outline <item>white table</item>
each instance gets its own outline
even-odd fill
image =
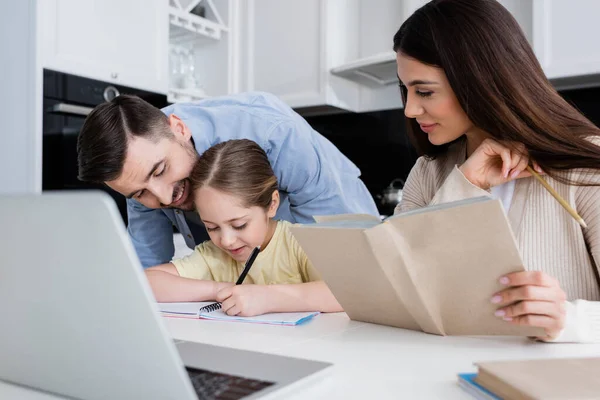
[[[460,372],[475,372],[473,361],[512,359],[600,356],[600,345],[539,343],[523,338],[501,337],[442,337],[388,327],[352,321],[343,313],[319,316],[304,325],[291,327],[173,318],[164,318],[172,338],[329,362],[335,364],[322,379],[310,383],[292,395],[288,392],[280,397],[287,399],[330,399],[335,398],[358,399],[414,398],[425,399],[468,399],[472,398],[458,387],[456,374]],[[55,399],[55,397],[0,383],[0,399],[16,398],[28,400]]]

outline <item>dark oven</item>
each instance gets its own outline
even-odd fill
[[[98,189],[109,193],[115,200],[125,223],[127,219],[125,198],[104,185],[91,184],[82,182],[77,179],[78,170],[76,147],[78,133],[88,113],[97,105],[110,100],[120,94],[131,94],[139,96],[153,105],[160,108],[168,105],[166,95],[154,93],[63,73],[44,69],[43,92],[43,153],[42,190],[75,190]]]

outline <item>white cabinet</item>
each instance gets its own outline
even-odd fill
[[[242,16],[242,23],[238,34],[240,46],[239,56],[240,86],[241,90],[259,90],[273,93],[294,108],[330,106],[345,109],[355,110],[358,106],[359,86],[355,83],[330,74],[329,70],[334,66],[356,59],[358,55],[357,41],[358,11],[358,0],[247,0],[243,3]]]
[[[402,104],[400,92],[397,85],[396,56],[393,50],[393,37],[405,19],[409,16],[418,8],[425,4],[427,0],[358,0],[359,20],[356,40],[351,43],[358,51],[357,58],[348,63],[337,65],[329,71],[333,74],[358,83],[360,87],[358,108],[354,111],[365,112],[379,110],[401,108]]]
[[[511,12],[523,30],[533,49],[546,75],[557,89],[568,89],[593,85],[598,85],[598,74],[600,74],[600,42],[594,39],[600,35],[600,26],[597,22],[597,15],[600,15],[600,2],[593,0],[561,1],[556,0],[499,0],[503,5]]]
[[[210,1],[192,0],[169,0],[168,12],[169,26],[169,51],[165,51],[164,57],[169,59],[169,72],[170,76],[168,100],[172,102],[181,102],[198,100],[207,97],[226,95],[238,91],[237,83],[238,77],[234,53],[237,48],[237,37],[231,36],[231,31],[238,32],[237,24],[240,16],[238,12],[240,0],[214,0]]]
[[[0,85],[2,92],[0,104],[0,195],[23,193],[41,193],[42,183],[42,71],[37,54],[39,37],[36,33],[36,1],[16,1],[9,4],[3,3],[3,11],[0,15],[0,52],[4,61],[0,69]],[[7,240],[8,236],[3,236],[3,240]]]
[[[600,25],[596,20],[600,12],[600,1],[594,0],[563,1],[557,0],[498,0],[515,18],[523,30],[546,74],[553,84],[559,89],[586,87],[592,84],[597,85],[600,72],[600,41],[593,40],[600,35]],[[335,66],[330,70],[333,74],[360,84],[358,107],[354,111],[367,111],[401,107],[402,105],[396,83],[396,69],[395,54],[391,49],[393,36],[402,23],[418,8],[425,4],[427,0],[358,0],[359,18],[356,40],[340,43],[341,46],[348,45],[356,47],[358,52],[357,58]]]
[[[41,44],[42,64],[46,68],[114,83],[166,94],[168,86],[168,4],[166,0],[40,0],[38,4],[41,17],[39,29],[42,33],[43,40]]]
[[[600,2],[595,0],[560,1],[554,0],[534,0],[533,5],[533,43],[536,54],[549,79],[563,78],[600,73],[600,26],[598,19],[600,12]]]

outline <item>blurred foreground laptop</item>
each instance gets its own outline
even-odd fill
[[[316,376],[331,364],[182,341],[174,342],[170,339],[155,305],[151,291],[113,200],[105,194],[88,191],[84,193],[73,192],[0,197],[0,303],[3,307],[0,334],[0,380],[71,398],[88,399],[216,399],[257,398],[267,395],[282,395],[281,390]]]

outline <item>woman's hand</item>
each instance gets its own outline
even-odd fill
[[[492,139],[485,139],[481,144],[459,168],[465,177],[473,184],[485,190],[512,180],[532,176],[526,169],[529,164],[529,159],[524,145],[518,144],[512,149]],[[541,169],[534,163],[534,168],[541,173]]]
[[[264,285],[247,284],[245,285],[236,285],[224,288],[217,293],[216,300],[222,303],[222,310],[228,315],[233,316],[237,315],[247,317],[261,315],[270,312],[269,291],[269,285]]]
[[[540,271],[513,272],[499,279],[501,283],[509,288],[495,294],[490,301],[501,306],[494,314],[512,324],[545,328],[546,337],[537,337],[541,340],[551,340],[556,338],[564,328],[566,314],[565,305],[566,297],[565,293],[560,287],[558,280]]]

